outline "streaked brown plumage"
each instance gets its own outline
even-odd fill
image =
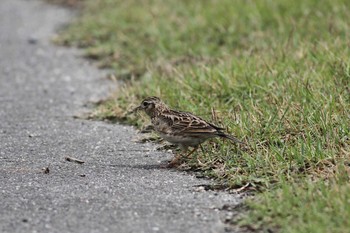
[[[189,154],[192,154],[198,147],[202,143],[208,139],[216,137],[220,137],[225,138],[237,143],[243,143],[236,138],[223,132],[224,129],[206,121],[203,119],[188,112],[183,112],[170,109],[168,106],[157,97],[148,97],[142,101],[141,105],[134,110],[144,110],[150,118],[156,132],[164,139],[173,144],[179,145],[182,149],[187,150],[188,147],[192,147],[196,148]]]

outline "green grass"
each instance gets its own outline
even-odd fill
[[[267,192],[257,198],[259,200],[250,201],[251,211],[248,219],[244,219],[243,223],[247,223],[251,229],[262,229],[265,231],[272,229],[290,233],[315,232],[322,233],[335,232],[344,233],[349,232],[350,226],[350,196],[349,169],[345,170],[344,166],[341,165],[335,169],[336,176],[326,180],[321,180],[314,182],[305,182],[298,184],[283,183],[280,189],[273,192]]]
[[[331,232],[345,232],[349,227],[349,173],[350,139],[350,2],[346,0],[260,0],[205,0],[201,1],[191,0],[86,0],[82,16],[58,39],[63,43],[86,48],[86,56],[97,60],[100,66],[114,68],[116,78],[122,80],[124,84],[115,94],[114,98],[99,107],[95,114],[99,118],[116,117],[141,126],[145,119],[123,114],[147,96],[157,95],[174,108],[193,112],[220,125],[227,127],[228,131],[249,144],[249,148],[243,148],[218,140],[205,144],[206,153],[198,152],[195,156],[200,160],[186,161],[192,166],[232,186],[243,185],[249,182],[262,192],[255,197],[253,202],[247,202],[251,210],[242,222],[252,225],[269,226],[283,232]],[[325,224],[317,224],[322,220]]]

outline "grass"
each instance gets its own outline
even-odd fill
[[[348,232],[350,225],[348,220],[350,216],[350,195],[349,172],[341,165],[335,170],[336,176],[327,180],[319,180],[315,182],[305,182],[298,184],[283,183],[279,189],[272,192],[266,192],[262,195],[258,197],[258,202],[249,201],[252,211],[249,216],[243,223],[249,225],[251,229],[262,229],[266,231],[273,229],[273,231],[290,232],[300,233],[301,232],[318,232],[322,233],[333,232]]]
[[[98,119],[115,117],[139,125],[144,124],[144,119],[125,115],[132,105],[138,104],[145,96],[158,95],[174,108],[190,111],[227,128],[228,131],[249,144],[249,148],[242,148],[217,140],[204,145],[206,152],[196,154],[198,160],[186,161],[193,167],[231,186],[243,185],[249,182],[260,191],[252,201],[247,201],[250,211],[239,223],[264,231],[269,228],[281,232],[346,232],[350,227],[349,195],[350,111],[350,2],[346,0],[278,0],[245,1],[233,0],[127,0],[86,0],[81,17],[65,31],[59,39],[61,43],[86,48],[86,56],[96,60],[100,66],[114,68],[115,77],[125,83],[110,100],[99,106],[95,114]]]

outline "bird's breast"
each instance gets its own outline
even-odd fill
[[[170,128],[168,124],[167,123],[160,120],[156,118],[153,118],[152,121],[153,126],[154,124],[154,129],[159,133],[167,134],[171,133],[170,130]]]

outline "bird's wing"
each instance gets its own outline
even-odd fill
[[[183,135],[190,134],[192,135],[201,134],[215,135],[216,132],[222,128],[218,127],[217,127],[194,115],[190,113],[184,112],[176,112],[174,111],[164,116],[173,124],[169,125],[174,135],[179,134]]]

